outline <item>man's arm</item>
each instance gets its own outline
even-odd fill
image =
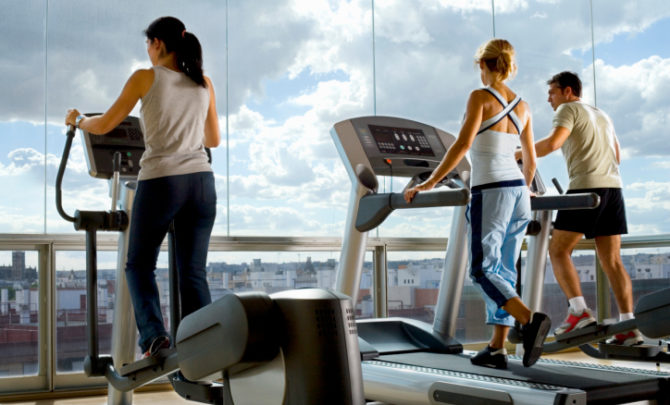
[[[536,157],[543,157],[560,148],[567,139],[571,132],[571,131],[564,127],[560,126],[553,128],[549,136],[535,143]],[[518,160],[522,159],[522,154],[520,150],[515,151],[515,159]]]
[[[535,144],[536,153],[539,158],[545,156],[561,147],[568,137],[570,135],[571,131],[564,127],[559,126],[553,128],[549,136],[539,141]]]
[[[620,146],[618,140],[618,138],[614,134],[615,150],[617,164],[621,164]]]

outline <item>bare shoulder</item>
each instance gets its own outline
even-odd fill
[[[213,85],[211,80],[208,76],[204,75],[203,76],[203,77],[208,89],[213,89]]]
[[[131,78],[142,81],[143,80],[149,79],[153,80],[154,76],[154,70],[152,69],[137,69],[131,76]]]
[[[525,100],[521,100],[519,104],[519,106],[522,110],[523,111],[529,114],[530,114],[531,110],[530,105]]]
[[[479,105],[483,105],[490,101],[489,98],[493,97],[489,92],[483,89],[476,89],[470,92],[468,103],[470,104]]]
[[[127,83],[137,92],[140,97],[144,97],[147,93],[151,87],[154,81],[155,74],[153,69],[138,69],[133,73]]]

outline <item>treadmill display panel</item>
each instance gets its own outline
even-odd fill
[[[380,152],[384,154],[397,154],[427,156],[436,156],[429,143],[427,138],[421,129],[390,127],[385,126],[369,125],[370,132],[375,141]]]

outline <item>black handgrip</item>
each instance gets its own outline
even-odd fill
[[[120,172],[121,170],[122,156],[120,152],[116,151],[113,156],[113,172]]]
[[[550,210],[563,210],[586,209],[590,209],[597,208],[600,203],[600,198],[598,194],[594,193],[578,193],[574,194],[570,194],[553,196],[539,196],[531,198],[531,209],[535,211]]]
[[[552,178],[552,182],[556,188],[559,194],[564,194],[564,191],[556,177]]]

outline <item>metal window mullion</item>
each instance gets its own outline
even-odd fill
[[[388,283],[387,260],[387,248],[385,244],[374,247],[374,262],[373,285],[373,290],[374,316],[378,318],[383,318],[388,317]]]
[[[49,391],[53,391],[54,387],[55,363],[55,332],[56,320],[55,315],[56,311],[55,294],[55,282],[54,255],[53,242],[40,246],[39,253],[39,266],[38,273],[39,281],[40,307],[38,310],[38,324],[40,348],[39,349],[39,375],[45,376],[44,388]]]

